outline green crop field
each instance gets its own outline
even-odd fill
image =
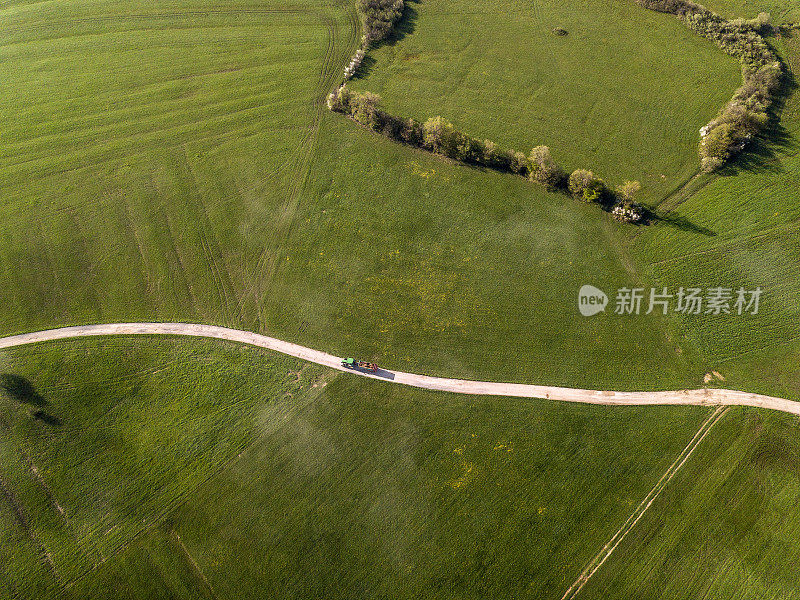
[[[798,196],[800,101],[789,79],[769,136],[716,175],[696,177],[698,132],[742,83],[738,64],[671,16],[648,11],[630,1],[468,3],[461,0],[409,2],[395,37],[370,53],[352,88],[379,92],[388,111],[421,119],[440,114],[468,133],[523,151],[546,143],[565,168],[592,168],[612,185],[635,178],[662,219],[646,228],[622,225],[600,210],[509,175],[466,166],[391,141],[327,110],[324,101],[358,46],[361,33],[354,2],[303,0],[0,0],[0,193],[4,223],[0,236],[0,335],[78,324],[126,321],[197,321],[259,332],[328,352],[378,361],[387,368],[453,377],[610,389],[697,388],[712,369],[726,379],[712,384],[800,399]],[[558,598],[656,483],[709,414],[709,409],[589,406],[440,394],[358,379],[251,348],[192,339],[110,339],[61,342],[0,351],[0,376],[32,385],[23,396],[0,391],[0,598]],[[588,598],[800,598],[791,568],[798,551],[793,507],[797,499],[797,419],[738,409],[730,411],[581,594]],[[765,289],[759,315],[615,316],[580,317],[575,296],[583,283],[604,288],[701,285]],[[790,0],[712,0],[708,6],[734,18],[771,10],[775,23],[800,18]],[[768,38],[793,74],[800,68],[800,32]]]
[[[800,598],[796,566],[800,553],[798,538],[800,527],[796,508],[800,495],[800,454],[798,419],[750,411],[738,411],[728,416],[664,495],[656,501],[637,527],[584,589],[585,600],[628,597],[671,600],[706,599],[785,600]]]
[[[563,406],[554,402],[458,396],[419,391],[332,374],[271,353],[221,343],[122,338],[54,343],[2,352],[2,371],[29,380],[34,392],[21,401],[6,394],[2,399],[2,481],[24,514],[30,534],[25,536],[3,502],[2,530],[14,540],[12,557],[2,568],[1,590],[18,589],[28,598],[36,588],[56,593],[59,579],[71,598],[99,597],[140,597],[202,597],[208,586],[221,598],[295,597],[426,597],[516,594],[553,595],[575,577],[581,566],[660,476],[707,415],[708,409]],[[42,551],[52,557],[56,576],[43,569]],[[39,406],[49,418],[33,419],[29,411]]]
[[[567,169],[588,168],[615,184],[631,179],[640,180],[645,198],[655,201],[680,185],[699,170],[696,157],[697,132],[731,96],[741,79],[736,61],[724,55],[714,45],[681,26],[674,18],[644,10],[633,2],[535,0],[529,3],[509,0],[499,2],[434,2],[410,3],[412,34],[375,52],[368,76],[356,85],[380,94],[390,112],[422,119],[440,114],[466,132],[527,153],[533,147],[544,143]],[[553,35],[556,26],[569,32],[564,37]]]

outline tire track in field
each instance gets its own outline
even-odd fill
[[[688,460],[712,428],[722,419],[729,409],[728,407],[718,407],[712,414],[701,426],[694,436],[680,454],[634,511],[595,557],[589,562],[576,580],[564,594],[560,600],[573,600],[614,551],[622,541],[634,527],[667,485]]]
[[[191,566],[206,588],[211,597],[215,600],[218,599],[213,587],[195,560],[191,555],[177,532],[173,529],[171,532],[183,556]]]
[[[242,307],[237,294],[220,244],[211,223],[201,190],[198,178],[186,150],[186,145],[182,144],[183,160],[191,180],[192,190],[203,221],[201,230],[199,234],[203,253],[211,273],[220,303],[224,308],[225,319],[228,323],[241,322],[242,314]],[[219,267],[219,262],[223,262],[223,268]]]
[[[284,249],[296,216],[303,190],[307,181],[317,144],[319,129],[323,116],[327,109],[325,103],[328,93],[335,83],[337,75],[337,68],[344,66],[344,60],[337,60],[337,50],[339,39],[339,29],[335,19],[324,13],[318,13],[328,35],[326,48],[311,104],[313,112],[312,122],[308,132],[299,146],[299,154],[288,191],[284,202],[278,211],[274,233],[261,253],[251,278],[255,282],[252,289],[253,299],[258,308],[259,322],[263,322],[260,306],[261,299],[267,296],[282,258]],[[358,20],[354,17],[352,9],[348,9],[348,36],[346,44],[347,55],[355,47],[358,30]]]
[[[59,20],[51,19],[41,21],[37,24],[31,23],[15,27],[4,27],[1,34],[13,34],[23,32],[37,32],[44,28],[59,30],[70,25],[101,25],[107,23],[124,24],[121,28],[102,33],[118,33],[150,30],[150,28],[124,28],[125,20],[136,21],[159,20],[172,21],[178,21],[182,19],[191,19],[206,18],[210,16],[262,15],[304,13],[314,13],[315,9],[302,7],[264,8],[238,8],[227,7],[173,12],[128,13],[68,17]],[[48,41],[93,35],[97,36],[98,32],[89,32],[64,35],[44,36],[18,42],[12,41],[1,45],[12,45],[16,43],[24,43]]]
[[[38,536],[31,526],[27,516],[21,505],[11,490],[6,484],[3,478],[0,475],[0,495],[8,504],[11,508],[19,525],[25,534],[29,537],[36,547],[39,553],[41,561],[62,588],[64,583],[60,574],[56,568],[51,554],[38,537]]]

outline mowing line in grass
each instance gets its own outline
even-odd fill
[[[177,532],[172,530],[172,534],[176,541],[181,553],[193,568],[195,572],[204,584],[213,599],[218,599],[213,587],[197,563],[191,555]]]
[[[719,407],[712,414],[701,426],[693,438],[635,510],[603,548],[587,565],[573,584],[566,591],[560,600],[573,600],[589,580],[611,555],[619,544],[627,535],[650,507],[656,498],[682,467],[715,424],[727,413],[729,407]]]
[[[52,555],[46,548],[30,525],[29,520],[20,504],[9,487],[5,483],[1,476],[0,478],[0,496],[5,499],[11,508],[20,526],[25,533],[33,541],[39,552],[42,561],[55,578],[59,585],[63,586],[63,580],[54,563]]]

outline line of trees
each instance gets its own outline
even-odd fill
[[[366,49],[372,44],[388,37],[395,25],[401,18],[404,8],[404,0],[358,0],[358,6],[362,19],[364,31],[363,45]]]
[[[769,14],[761,13],[753,20],[738,19],[730,21],[690,0],[636,0],[645,8],[675,15],[694,31],[716,43],[724,52],[739,59],[742,65],[743,84],[713,120],[701,129],[701,138],[699,149],[702,171],[711,172],[722,166],[726,161],[745,147],[769,123],[769,111],[774,103],[774,95],[781,86],[783,75],[783,67],[779,59],[760,34],[771,28]]]
[[[430,118],[423,123],[411,118],[405,119],[386,112],[379,106],[380,96],[370,92],[355,92],[343,85],[331,93],[327,98],[328,107],[333,111],[348,115],[357,122],[396,141],[414,146],[459,161],[522,176],[551,190],[567,192],[576,198],[586,202],[595,203],[608,210],[619,220],[638,223],[644,219],[644,209],[635,202],[634,198],[640,187],[638,182],[627,182],[613,190],[607,187],[604,181],[588,170],[578,169],[569,174],[560,167],[553,158],[547,146],[537,146],[527,155],[521,152],[502,148],[490,140],[479,140],[459,131],[448,121],[440,116]]]

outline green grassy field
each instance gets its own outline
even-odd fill
[[[258,432],[257,416],[274,404],[282,407],[320,375],[317,370],[285,357],[212,342],[186,342],[182,340],[134,341],[124,339],[45,345],[2,354],[2,372],[29,380],[36,394],[20,401],[6,393],[0,401],[2,467],[0,475],[5,491],[2,505],[3,533],[19,541],[8,548],[14,559],[0,569],[6,592],[19,588],[23,598],[35,597],[36,585],[51,591],[85,576],[160,522],[201,485],[251,443]],[[37,408],[47,416],[34,419],[30,413]],[[167,569],[156,556],[152,560]]]
[[[359,41],[355,13],[350,3],[170,0],[0,2],[0,105],[10,117],[0,122],[0,182],[6,226],[0,234],[0,334],[80,323],[140,320],[200,321],[254,330],[331,352],[373,359],[388,367],[451,376],[621,389],[697,387],[711,368],[724,373],[726,386],[800,398],[796,222],[798,98],[788,97],[774,141],[717,177],[698,179],[696,195],[668,197],[660,207],[671,219],[645,229],[621,226],[599,210],[502,174],[461,166],[390,142],[326,111],[322,103]],[[52,344],[0,353],[0,371],[28,377],[41,398],[24,406],[5,396],[0,401],[0,596],[107,598],[384,597],[559,597],[669,465],[706,415],[702,409],[618,409],[434,394],[328,374],[272,354],[210,342],[118,339]],[[589,166],[610,179],[639,178],[647,200],[658,201],[695,172],[697,132],[740,84],[737,64],[673,19],[624,2],[495,6],[414,2],[401,39],[378,50],[361,87],[381,92],[389,110],[418,117],[440,113],[468,131],[521,149],[547,142],[565,166]],[[776,522],[796,498],[796,420],[735,410],[592,584],[586,597],[672,597],[668,580],[683,583],[674,597],[798,597],[787,570],[795,554],[794,521]],[[579,317],[576,292],[586,282],[605,288],[723,284],[765,288],[763,310],[756,318]],[[768,0],[755,5],[721,0],[710,7],[747,16],[792,5]],[[797,37],[773,41],[796,72]],[[549,33],[556,24],[570,30],[563,39]],[[696,580],[682,573],[704,560]],[[729,510],[715,514],[713,499]]]
[[[366,77],[355,85],[381,94],[388,111],[421,119],[440,114],[464,131],[528,153],[533,146],[548,144],[557,160],[568,169],[590,168],[614,185],[633,178],[643,183],[642,198],[655,202],[699,171],[696,149],[699,131],[729,98],[741,79],[737,62],[721,53],[714,45],[683,27],[676,19],[644,10],[632,1],[612,2],[597,0],[577,3],[543,0],[528,3],[510,0],[501,2],[410,2],[408,26],[414,33],[371,54],[375,58]],[[561,37],[552,34],[553,27],[563,27],[569,34]]]
[[[760,12],[767,12],[771,14],[773,24],[780,24],[786,22],[797,22],[800,18],[800,7],[792,0],[758,0],[754,2],[750,0],[708,0],[702,4],[713,10],[730,18],[753,18]]]
[[[732,315],[724,318],[705,316],[676,319],[675,327],[705,356],[711,366],[730,378],[725,385],[796,397],[800,373],[797,365],[800,309],[797,300],[800,289],[795,266],[800,259],[800,246],[797,241],[799,206],[797,202],[797,188],[800,165],[797,151],[800,146],[800,97],[794,95],[787,99],[772,142],[762,144],[692,196],[672,206],[675,216],[686,218],[713,232],[711,236],[697,236],[675,228],[656,226],[642,231],[632,244],[632,253],[648,275],[664,286],[722,285],[752,289],[759,286],[765,291],[758,317]],[[796,73],[800,62],[800,43],[796,37],[780,40],[779,46],[789,68]]]
[[[27,520],[32,537],[14,533],[8,502],[0,503],[3,530],[18,536],[14,562],[0,568],[4,585],[22,587],[24,598],[33,597],[37,585],[68,597],[203,597],[210,587],[218,598],[297,597],[478,597],[501,594],[549,597],[565,586],[673,460],[707,414],[707,409],[586,407],[541,401],[471,397],[426,392],[324,372],[278,355],[216,342],[119,338],[55,343],[2,352],[2,372],[29,379],[39,399],[20,403],[7,395],[2,397],[2,480]],[[50,554],[65,592],[57,592],[58,582],[37,559],[39,547]],[[32,419],[29,406],[40,405],[50,420]]]
[[[0,179],[8,226],[0,237],[0,300],[4,333],[97,321],[162,320],[199,321],[252,329],[336,353],[364,355],[392,367],[447,375],[600,387],[649,388],[697,386],[707,369],[682,339],[668,334],[657,318],[582,320],[576,312],[576,291],[585,282],[609,288],[649,284],[627,252],[617,226],[606,214],[509,177],[458,166],[369,135],[320,105],[357,41],[352,6],[304,5],[291,9],[263,2],[231,2],[224,6],[177,0],[154,9],[148,4],[53,2],[9,5],[1,41],[7,50],[0,72],[14,91],[0,97],[4,110],[19,116],[0,125],[0,152],[7,158]],[[688,35],[676,22],[652,21],[660,36],[677,36],[687,61],[696,49],[709,62],[696,65],[705,78],[721,72],[721,89],[687,107],[701,121],[716,110],[738,76],[730,61]],[[664,103],[685,103],[684,90],[663,90]],[[595,56],[592,44],[574,47],[575,58]],[[425,34],[421,15],[416,32],[397,44],[398,48]],[[562,86],[562,105],[583,96]],[[665,158],[690,165],[689,151]],[[611,89],[619,91],[628,77],[623,71]],[[691,76],[682,62],[671,75]],[[512,90],[499,86],[498,98],[519,93]],[[374,77],[385,70],[379,54]]]
[[[800,598],[800,589],[795,566],[800,556],[797,540],[800,527],[795,508],[800,497],[800,446],[798,442],[798,419],[785,416],[747,410],[737,410],[725,419],[698,450],[698,454],[678,476],[582,592],[584,600],[612,598],[638,598],[679,600],[701,598],[712,600],[739,598],[746,600],[786,600]]]

